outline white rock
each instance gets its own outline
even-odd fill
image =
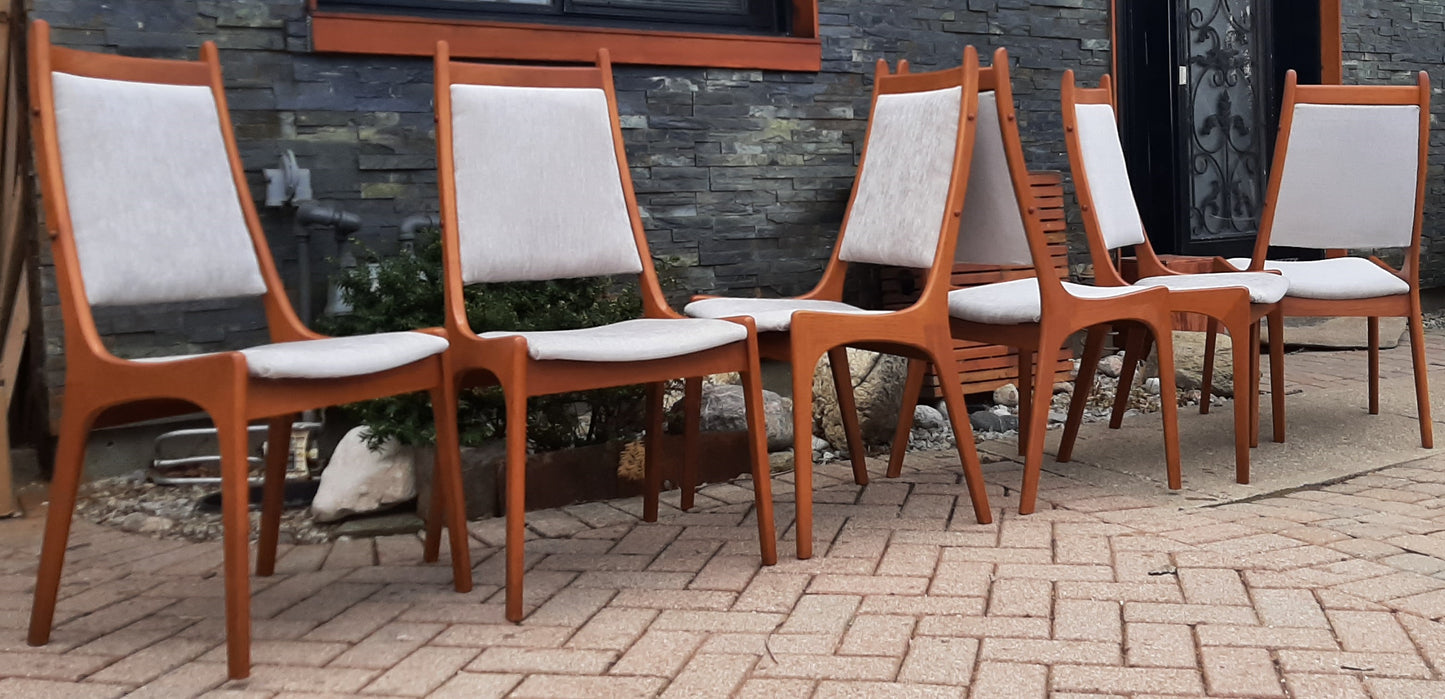
[[[1010,383],[999,387],[993,392],[993,399],[996,404],[1008,406],[1014,406],[1018,405],[1020,397],[1018,388],[1014,384]]]
[[[327,466],[322,473],[321,482],[312,503],[312,511],[316,519],[323,522],[333,521],[351,515],[378,510],[416,497],[413,450],[389,439],[378,451],[372,451],[365,445],[365,427],[357,427],[346,434],[338,444]]]
[[[914,410],[913,423],[915,429],[924,430],[934,430],[943,428],[946,425],[944,415],[938,410],[930,406],[924,405],[917,405]]]
[[[1144,385],[1145,391],[1151,395],[1158,395],[1161,390],[1160,379],[1156,377],[1152,377],[1145,380]]]
[[[1098,364],[1097,372],[1111,378],[1116,378],[1120,376],[1124,363],[1123,357],[1119,355],[1111,355],[1102,358]]]
[[[849,348],[847,354],[861,432],[865,443],[885,443],[890,440],[897,425],[908,363],[906,358]],[[813,408],[814,424],[833,447],[840,450],[846,449],[847,443],[832,377],[830,362],[826,355],[815,369],[813,381]]]

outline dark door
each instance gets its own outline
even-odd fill
[[[1161,253],[1200,255],[1249,255],[1257,230],[1277,123],[1284,71],[1295,68],[1306,83],[1320,80],[1318,0],[1119,0],[1117,20],[1120,118],[1133,187],[1153,246]]]

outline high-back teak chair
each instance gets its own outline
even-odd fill
[[[584,67],[523,67],[452,62],[446,42],[439,42],[435,59],[437,124],[445,270],[446,328],[452,344],[445,356],[444,400],[454,405],[461,384],[500,384],[506,405],[506,616],[514,622],[523,618],[524,535],[527,399],[532,396],[642,383],[648,384],[644,520],[656,521],[662,475],[659,462],[663,422],[662,381],[734,371],[742,373],[761,556],[765,565],[777,562],[757,344],[752,321],[685,319],[667,306],[649,254],[625,158],[608,53],[599,50],[597,65]],[[579,330],[474,333],[467,319],[462,288],[473,283],[552,279],[637,273],[646,318]],[[428,533],[428,551],[437,541],[434,526]]]
[[[837,245],[822,279],[812,291],[793,299],[702,298],[689,304],[683,312],[700,317],[750,316],[757,321],[763,356],[789,362],[792,374],[797,556],[804,559],[812,555],[812,390],[814,367],[825,352],[829,356],[840,407],[848,433],[856,482],[868,482],[845,347],[851,347],[907,356],[940,367],[940,375],[952,376],[954,361],[947,327],[946,294],[958,220],[963,210],[977,110],[977,54],[969,46],[958,69],[909,74],[904,63],[895,75],[879,60],[865,145]],[[923,291],[913,306],[897,311],[865,311],[840,302],[848,263],[868,263],[929,270]],[[959,383],[954,380],[945,394],[976,518],[983,524],[992,520]],[[695,399],[691,400],[689,421],[695,421]]]
[[[958,234],[957,258],[960,262],[997,265],[1034,265],[1035,277],[952,290],[947,297],[953,338],[1019,348],[1020,450],[1026,458],[1019,512],[1027,515],[1035,509],[1053,381],[1052,360],[1071,334],[1082,329],[1124,321],[1138,321],[1155,334],[1160,348],[1161,390],[1166,397],[1174,394],[1171,322],[1167,290],[1160,288],[1086,286],[1062,281],[1049,272],[1052,265],[1041,221],[1035,216],[1011,88],[1006,49],[999,48],[990,67],[980,69],[978,133],[970,171],[967,202]],[[891,478],[899,473],[926,367],[915,361],[910,367],[888,473]],[[1181,488],[1175,402],[1166,399],[1163,403],[1165,451],[1169,488]],[[950,379],[940,375],[940,383],[947,387]],[[1031,366],[1037,355],[1037,371]]]
[[[1409,328],[1422,447],[1434,447],[1419,289],[1420,251],[1430,133],[1430,81],[1425,71],[1418,75],[1416,85],[1376,86],[1299,85],[1294,71],[1287,73],[1279,130],[1265,207],[1253,257],[1227,260],[1234,268],[1278,271],[1289,281],[1289,290],[1279,306],[1283,316],[1367,317],[1369,390],[1368,413],[1379,413],[1379,317],[1406,317]],[[1308,261],[1268,261],[1269,246],[1284,246],[1324,251],[1324,259]],[[1402,267],[1398,270],[1376,257],[1348,257],[1349,249],[1403,248]],[[1270,347],[1282,346],[1285,338],[1271,326]]]
[[[1109,76],[1104,76],[1098,88],[1078,88],[1072,70],[1064,72],[1061,91],[1064,131],[1076,193],[1085,226],[1097,286],[1127,287],[1119,267],[1121,251],[1131,247],[1137,259],[1140,287],[1161,286],[1171,291],[1168,299],[1171,311],[1204,314],[1215,324],[1221,321],[1236,340],[1233,344],[1236,454],[1236,478],[1241,484],[1249,481],[1249,448],[1256,439],[1258,412],[1258,331],[1260,319],[1269,316],[1272,326],[1282,323],[1277,304],[1288,289],[1288,282],[1279,274],[1260,272],[1232,272],[1185,274],[1168,269],[1156,255],[1148,239],[1133,196],[1117,124],[1113,92]],[[1103,346],[1106,327],[1096,326],[1089,332],[1058,453],[1058,461],[1069,460]],[[1146,353],[1147,341],[1127,343],[1124,372],[1120,378],[1110,427],[1119,427],[1137,362]],[[1274,439],[1284,441],[1282,345],[1271,344]],[[1211,379],[1206,372],[1200,411],[1207,411]],[[1134,336],[1144,341],[1144,332]]]
[[[264,419],[269,425],[257,574],[270,575],[274,568],[291,424],[300,411],[413,391],[431,391],[439,425],[455,425],[454,407],[439,400],[446,339],[438,334],[410,332],[326,339],[303,327],[289,303],[260,227],[232,136],[216,48],[207,42],[197,62],[116,57],[52,47],[46,22],[31,25],[29,57],[37,161],[64,320],[67,381],[29,637],[32,646],[48,642],[88,432],[91,428],[204,410],[216,424],[221,457],[227,659],[231,678],[249,674],[248,487],[247,423]],[[262,297],[273,344],[232,352],[131,360],[116,358],[103,345],[92,316],[92,307],[244,297]],[[437,478],[451,535],[454,584],[458,591],[469,591],[471,582],[455,430],[438,430]]]

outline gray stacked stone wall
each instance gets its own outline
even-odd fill
[[[1440,121],[1445,114],[1445,100],[1440,99],[1439,91],[1445,82],[1445,0],[1345,0],[1342,4],[1342,41],[1345,84],[1414,84],[1421,69],[1430,72],[1435,94],[1432,98],[1432,133],[1422,246],[1421,281],[1424,287],[1445,286],[1445,178],[1445,129]]]
[[[683,283],[693,292],[775,295],[803,292],[816,281],[829,256],[850,188],[866,122],[874,61],[908,59],[918,71],[957,65],[965,45],[974,44],[988,63],[995,47],[1008,47],[1030,168],[1066,169],[1056,91],[1062,70],[1072,67],[1090,82],[1107,70],[1110,54],[1107,0],[821,0],[822,69],[816,73],[621,66],[616,81],[629,161],[653,252],[685,263]],[[215,41],[220,48],[232,117],[246,170],[258,199],[263,191],[260,169],[273,166],[288,148],[311,173],[316,199],[341,205],[365,218],[361,241],[383,252],[394,249],[398,224],[409,214],[437,210],[430,60],[423,58],[312,54],[303,0],[35,0],[33,16],[50,21],[58,45],[131,55],[194,58],[202,41]],[[128,355],[202,351],[250,345],[264,339],[264,322],[258,302],[223,302],[197,306],[104,310],[97,319],[113,348]],[[47,384],[63,384],[62,338],[53,274],[43,274]],[[284,280],[295,284],[296,245],[284,214],[263,210],[264,223]],[[323,271],[330,241],[314,240],[313,269]]]

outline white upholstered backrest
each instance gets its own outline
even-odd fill
[[[642,272],[641,262],[624,195],[606,95],[599,88],[547,88],[457,84],[451,86],[453,151],[463,283],[554,279]]]
[[[1146,237],[1140,215],[1133,195],[1113,107],[1107,104],[1080,104],[1075,107],[1076,128],[1084,173],[1075,173],[1075,177],[1086,176],[1094,211],[1106,248],[1110,250],[1131,245],[1144,244]]]
[[[57,133],[66,198],[87,298],[92,305],[122,305],[262,295],[267,291],[240,201],[241,196],[232,173],[214,95],[208,86],[168,85],[93,78],[57,72],[52,75]]]
[[[942,229],[957,142],[962,92],[957,86],[931,91],[879,95],[874,106],[864,159],[838,257],[845,261],[922,268],[932,267]]]
[[[1420,113],[1418,105],[1339,105],[1299,104],[1294,107],[1270,235],[1270,245],[1318,248],[1403,247],[1412,243],[1415,215],[1420,139]]]
[[[991,90],[980,92],[976,137],[955,258],[956,262],[1003,265],[1033,265],[1024,223],[1008,165],[995,92]]]

